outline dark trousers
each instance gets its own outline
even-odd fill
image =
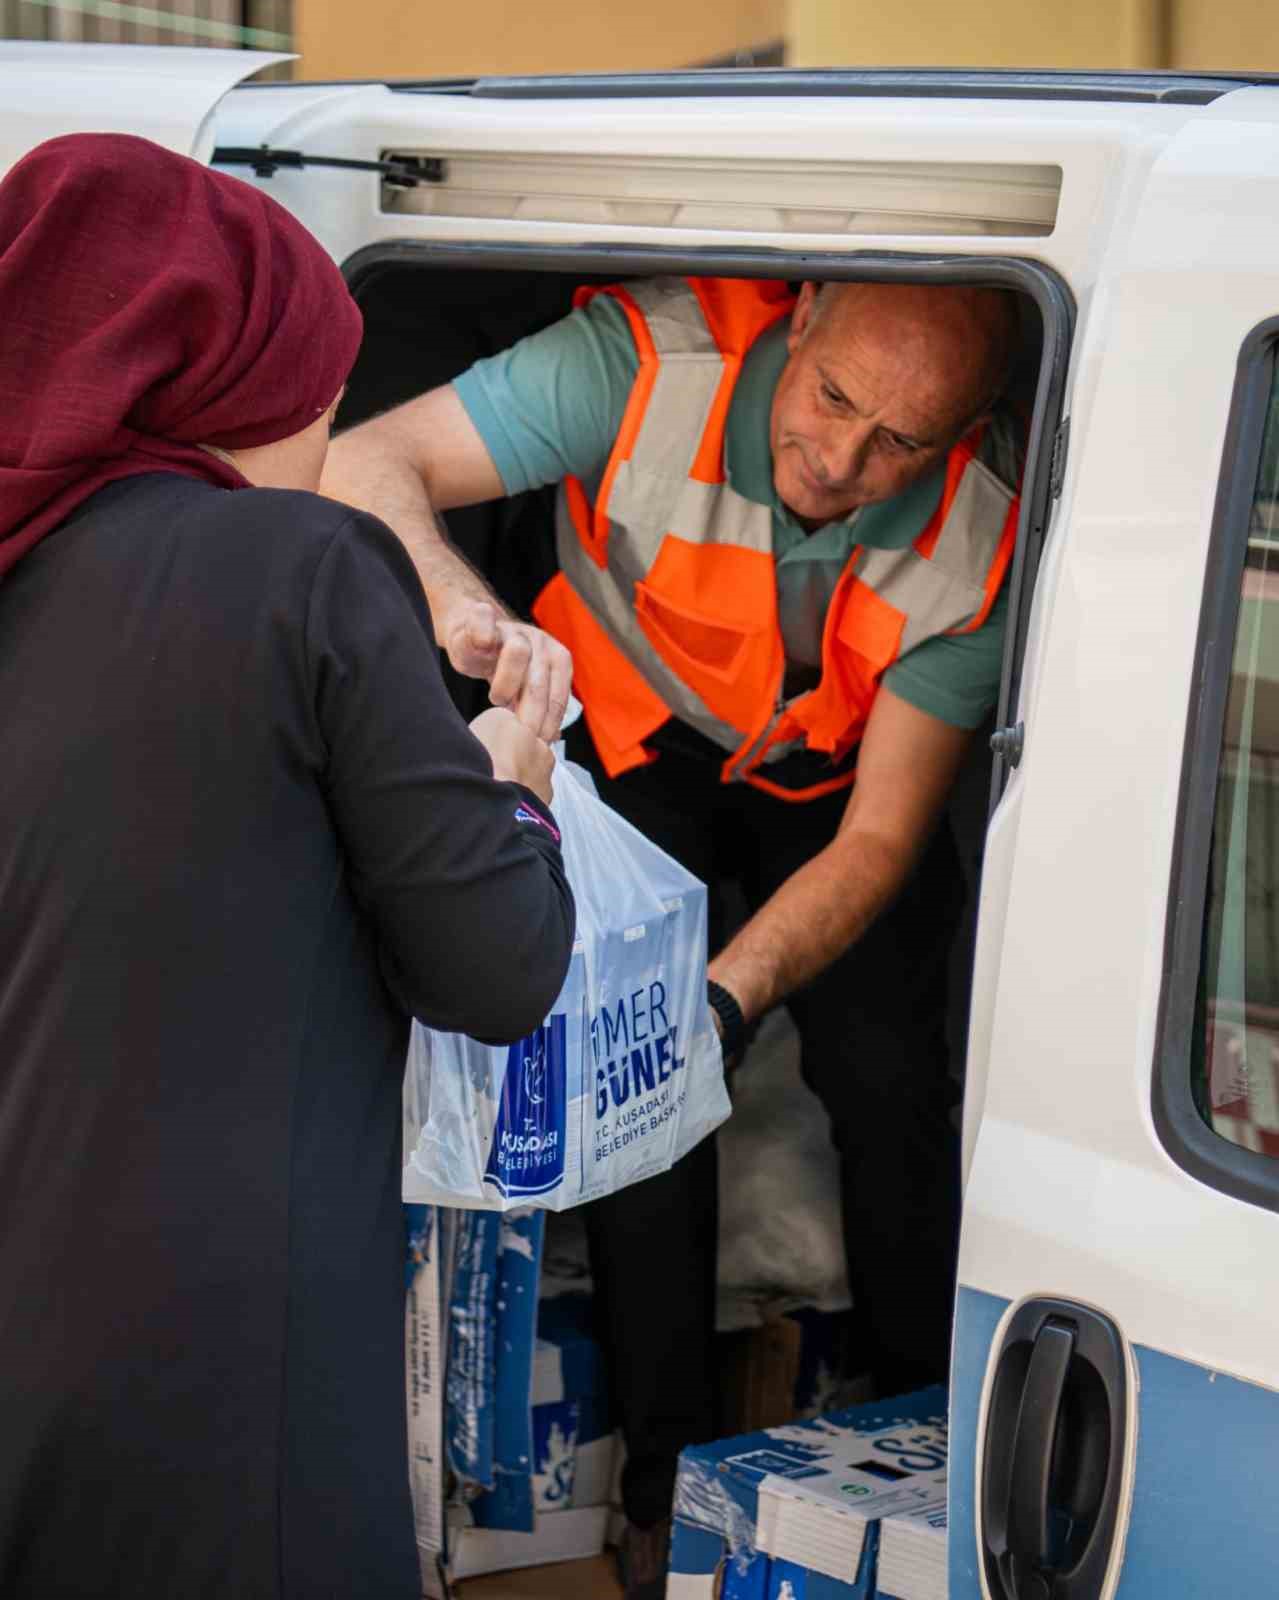
[[[948,953],[963,908],[964,888],[950,829],[943,823],[902,894],[853,948],[787,1003],[801,1038],[803,1079],[824,1103],[842,1161],[842,1205],[849,1278],[862,1339],[878,1391],[887,1397],[946,1377],[958,1231],[958,1143],[951,1114],[960,1092],[949,1074],[945,1033]],[[629,1452],[622,1494],[629,1519],[644,1527],[669,1513],[676,1457],[683,1445],[716,1437],[714,1342],[717,1170],[714,1140],[707,1140],[672,1170],[584,1208],[615,1405]],[[580,723],[568,734],[568,754],[591,770],[604,800],[711,886],[711,953],[725,941],[724,884],[735,879],[753,913],[791,873],[832,841],[846,803],[847,793],[802,803],[783,802],[745,784],[722,785],[717,760],[681,729],[665,735],[659,761],[609,781]]]

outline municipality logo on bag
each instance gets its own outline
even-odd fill
[[[493,1182],[505,1196],[542,1194],[555,1187],[563,1179],[565,1158],[566,1018],[557,1012],[526,1038],[509,1047],[485,1178]]]
[[[651,979],[602,1007],[590,1023],[590,1041],[595,1068],[595,1163],[607,1160],[619,1151],[655,1135],[680,1114],[686,1099],[681,1079],[671,1080],[685,1069],[685,1059],[677,1050],[679,1027],[669,1019],[666,983]]]

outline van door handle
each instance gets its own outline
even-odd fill
[[[1122,1509],[1128,1371],[1122,1338],[1112,1321],[1089,1309],[1061,1300],[1038,1300],[1021,1307],[1008,1326],[995,1368],[987,1414],[980,1513],[981,1555],[993,1600],[1094,1600],[1102,1593]]]
[[[1017,1600],[1037,1600],[1043,1589],[1035,1574],[1050,1562],[1050,1487],[1052,1466],[1069,1363],[1074,1350],[1074,1331],[1051,1318],[1042,1325],[1032,1347],[1012,1445],[1012,1463],[1007,1524],[1009,1549],[1015,1570]]]

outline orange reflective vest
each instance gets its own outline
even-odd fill
[[[757,337],[791,311],[795,299],[782,282],[660,277],[634,285],[579,290],[576,303],[607,292],[625,309],[640,362],[616,442],[592,504],[582,483],[570,477],[560,488],[557,513],[558,572],[533,606],[537,622],[567,646],[574,658],[574,687],[601,759],[612,777],[653,759],[644,742],[673,715],[694,727],[726,751],[722,780],[744,780],[789,800],[805,800],[852,784],[854,752],[886,668],[930,636],[976,630],[988,617],[1013,552],[1019,498],[977,456],[980,426],[951,448],[938,509],[911,547],[853,549],[826,613],[819,684],[790,700],[783,699],[784,650],[777,614],[771,508],[743,498],[724,479],[724,429],[743,359]],[[806,763],[798,782],[778,763],[801,747],[830,759]]]

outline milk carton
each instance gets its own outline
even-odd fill
[[[409,1426],[409,1467],[424,1593],[442,1596],[448,1581],[480,1573],[593,1555],[604,1547],[617,1440],[608,1414],[603,1356],[590,1331],[590,1296],[575,1292],[540,1301],[539,1286],[545,1212],[528,1210],[502,1214],[407,1206],[406,1376]]]
[[[873,1600],[882,1519],[944,1500],[947,1453],[946,1391],[936,1387],[891,1401],[828,1413],[818,1418],[685,1450],[680,1456],[667,1600],[802,1600]]]
[[[948,1584],[947,1559],[947,1503],[943,1493],[930,1503],[889,1514],[881,1522],[877,1583],[877,1600],[946,1600]]]

